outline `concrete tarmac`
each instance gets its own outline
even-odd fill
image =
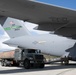
[[[35,69],[37,68],[25,69],[22,67],[4,67],[0,66],[0,75],[76,75],[76,64],[75,63],[65,66],[66,65],[61,65],[58,63],[55,64],[47,65],[46,64],[45,68],[41,69],[39,68]]]

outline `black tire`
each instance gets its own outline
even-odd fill
[[[44,64],[40,64],[39,68],[44,68],[45,65]]]
[[[9,66],[8,61],[9,60],[4,60],[4,64],[5,68],[7,66]]]
[[[25,69],[29,69],[30,67],[30,61],[28,60],[24,60],[24,63],[23,64]]]
[[[4,66],[7,66],[7,64],[4,60]]]
[[[69,65],[69,60],[67,60],[65,61],[64,62],[65,65]]]

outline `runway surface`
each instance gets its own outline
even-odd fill
[[[75,63],[65,66],[66,65],[61,65],[58,63],[55,64],[47,65],[46,64],[45,68],[41,69],[39,68],[35,69],[37,68],[25,69],[22,67],[2,67],[0,64],[0,75],[75,75],[76,73],[76,64]]]

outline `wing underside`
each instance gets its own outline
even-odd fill
[[[34,23],[39,24],[39,29],[42,30],[55,31],[55,35],[56,34],[62,35],[67,37],[76,38],[76,10],[67,9],[65,8],[52,5],[38,2],[37,1],[25,0],[0,0],[0,14],[1,18],[3,16],[7,16],[19,19],[30,22]]]

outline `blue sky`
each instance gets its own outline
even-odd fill
[[[38,1],[47,3],[56,5],[65,7],[69,8],[76,9],[76,0],[36,0]]]
[[[0,31],[0,35],[4,34],[4,33],[1,29]]]
[[[0,35],[3,35],[4,33],[3,29],[0,25]]]

